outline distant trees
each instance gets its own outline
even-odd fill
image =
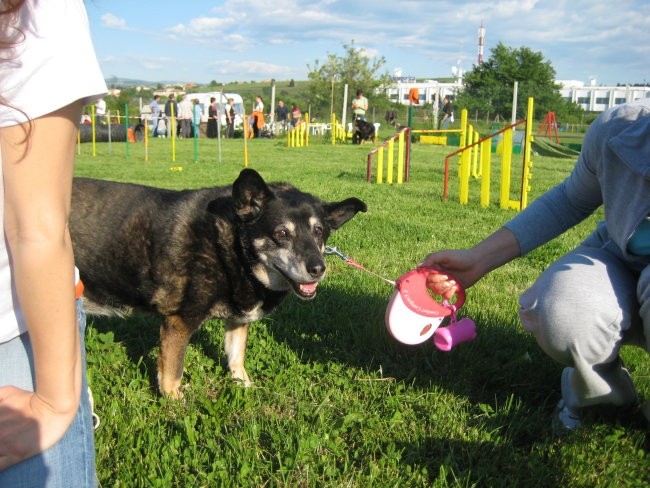
[[[385,57],[373,58],[368,56],[364,49],[356,47],[353,39],[350,44],[343,44],[345,55],[328,54],[327,60],[322,63],[317,59],[312,66],[308,65],[308,78],[310,86],[310,103],[313,111],[325,116],[333,111],[340,113],[341,104],[343,103],[344,85],[348,85],[348,100],[350,104],[357,89],[361,89],[369,100],[370,107],[384,107],[388,104],[383,94],[379,96],[375,95],[375,91],[379,87],[390,83],[389,74],[379,72],[386,63]]]
[[[492,119],[497,115],[501,118],[508,120],[512,112],[513,90],[514,81],[518,81],[517,117],[524,117],[528,98],[532,96],[535,101],[535,119],[541,119],[549,111],[555,112],[558,119],[566,121],[577,121],[582,113],[582,109],[578,105],[568,102],[561,97],[559,86],[555,84],[555,71],[550,62],[545,60],[542,54],[526,47],[510,48],[500,42],[491,52],[491,56],[481,64],[476,66],[464,76],[464,87],[455,100],[455,106],[466,108],[472,115],[477,113],[482,117],[488,116]]]

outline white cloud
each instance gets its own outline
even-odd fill
[[[103,26],[109,28],[123,30],[127,30],[126,22],[123,18],[119,18],[111,13],[106,13],[101,16],[101,21]]]

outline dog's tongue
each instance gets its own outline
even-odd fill
[[[313,282],[311,283],[303,283],[299,285],[300,291],[303,296],[310,296],[315,294],[318,283],[317,282]]]

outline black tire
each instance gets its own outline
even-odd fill
[[[126,142],[126,131],[124,126],[120,124],[111,124],[110,131],[111,129],[111,142]],[[109,140],[108,136],[109,130],[108,125],[102,124],[96,126],[95,135],[95,142],[108,142]],[[85,143],[92,142],[92,124],[83,124],[79,126],[80,136],[80,142]]]

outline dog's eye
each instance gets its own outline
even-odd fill
[[[276,240],[287,240],[290,238],[290,234],[288,230],[283,228],[275,231],[274,234]]]
[[[313,233],[315,237],[321,237],[323,234],[323,228],[320,226],[315,226],[313,230]]]

